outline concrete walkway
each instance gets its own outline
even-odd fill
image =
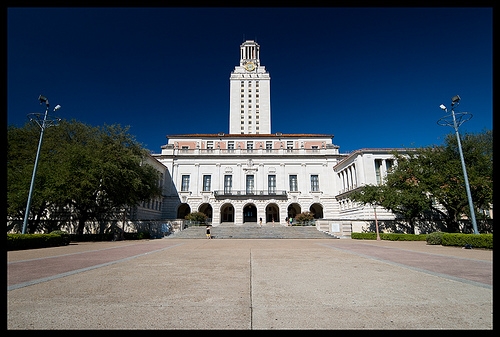
[[[61,247],[7,252],[7,329],[307,329],[493,329],[493,310],[492,251],[427,245],[423,242],[364,241],[348,239],[237,239],[218,240],[170,238],[154,240],[82,243]]]

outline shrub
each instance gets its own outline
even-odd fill
[[[425,241],[426,239],[426,234],[415,234],[395,233],[379,233],[381,240],[398,241]]]
[[[444,233],[442,239],[442,246],[459,246],[463,247],[468,245],[472,248],[480,248],[493,249],[493,234],[473,234],[451,233]]]
[[[64,240],[62,236],[57,234],[7,234],[7,250],[15,250],[30,249],[50,247],[54,247],[64,245]]]
[[[50,234],[60,235],[61,236],[63,240],[63,244],[65,245],[69,245],[70,241],[71,241],[69,233],[65,231],[59,230],[54,230],[56,231],[52,231]]]
[[[435,232],[427,234],[426,241],[428,245],[441,245],[442,242],[443,232]]]
[[[192,212],[185,216],[186,221],[187,220],[189,220],[195,222],[201,223],[205,223],[208,218],[208,216],[201,212]]]
[[[415,234],[393,233],[379,233],[379,234],[381,240],[396,241],[426,241],[426,234]],[[353,239],[376,240],[376,232],[365,232],[363,233],[351,233],[351,238]]]
[[[353,239],[372,240],[376,240],[376,233],[372,232],[364,232],[362,233],[355,232],[351,233],[351,238]]]
[[[294,222],[296,222],[298,224],[303,224],[312,221],[314,218],[314,214],[311,212],[302,212],[304,213],[297,214],[295,218],[294,217]]]

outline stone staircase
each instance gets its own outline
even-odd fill
[[[317,230],[315,226],[284,226],[276,224],[274,227],[270,224],[266,224],[261,227],[256,223],[245,223],[244,225],[222,224],[217,226],[213,226],[211,230],[212,237],[216,239],[314,239],[337,238],[336,236]],[[192,226],[165,237],[167,238],[206,239],[206,226]]]

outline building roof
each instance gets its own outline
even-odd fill
[[[229,134],[222,132],[215,134],[187,134],[171,135],[167,135],[166,138],[219,138],[223,137],[232,138],[285,138],[333,138],[334,136],[330,134],[308,134],[304,133],[298,134],[286,134],[278,132],[271,134]]]

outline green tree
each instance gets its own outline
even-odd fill
[[[415,232],[415,223],[418,218],[422,216],[423,212],[430,209],[431,200],[428,196],[423,185],[419,183],[417,176],[413,170],[412,163],[416,158],[415,153],[411,150],[407,150],[402,153],[394,152],[394,156],[397,161],[398,165],[393,167],[389,172],[382,185],[367,185],[358,190],[354,191],[350,196],[351,199],[362,204],[369,204],[375,206],[380,206],[398,215],[408,222],[408,232],[414,234]]]
[[[201,212],[192,212],[185,216],[186,221],[187,220],[188,220],[201,223],[205,223],[208,217],[207,215]]]
[[[314,215],[312,212],[306,211],[308,212],[303,212],[299,214],[296,215],[294,220],[296,224],[303,224],[311,221],[314,219]]]
[[[83,233],[86,221],[106,218],[126,207],[136,205],[139,201],[149,199],[160,194],[158,183],[158,172],[150,165],[146,164],[144,160],[148,153],[128,132],[129,128],[117,125],[94,127],[73,120],[72,122],[63,121],[56,127],[51,127],[45,131],[32,200],[31,219],[46,216],[48,210],[64,209],[78,220],[77,233]],[[8,208],[10,216],[16,218],[24,214],[23,207],[25,207],[31,174],[25,177],[26,173],[32,171],[38,138],[34,134],[31,126],[27,125],[21,129],[14,127],[9,127],[8,166]],[[27,231],[31,233],[39,229],[36,222],[30,222]],[[22,157],[33,152],[28,161]]]
[[[459,231],[459,220],[463,214],[469,215],[468,201],[458,147],[455,135],[447,135],[444,145],[419,148],[412,151],[406,151],[394,154],[397,164],[388,174],[383,184],[378,186],[367,185],[353,192],[349,197],[353,200],[361,203],[381,206],[401,216],[409,222],[410,232],[414,233],[414,224],[417,219],[430,211],[438,215],[445,221],[446,231],[451,232]],[[467,134],[461,138],[462,147],[473,201],[476,209],[483,208],[488,209],[492,203],[492,175],[493,171],[492,162],[492,131],[485,131],[479,134]]]
[[[426,187],[427,191],[431,194],[435,201],[432,206],[434,211],[438,213],[444,218],[448,232],[459,232],[459,219],[465,214],[470,218],[469,206],[465,186],[465,180],[462,168],[456,136],[451,134],[446,137],[444,146],[427,147],[420,150],[418,161],[415,161],[415,166],[419,167],[421,178]],[[488,209],[492,203],[493,194],[492,131],[485,131],[479,134],[464,134],[461,138],[462,149],[473,203],[475,207],[475,213],[480,208]]]

